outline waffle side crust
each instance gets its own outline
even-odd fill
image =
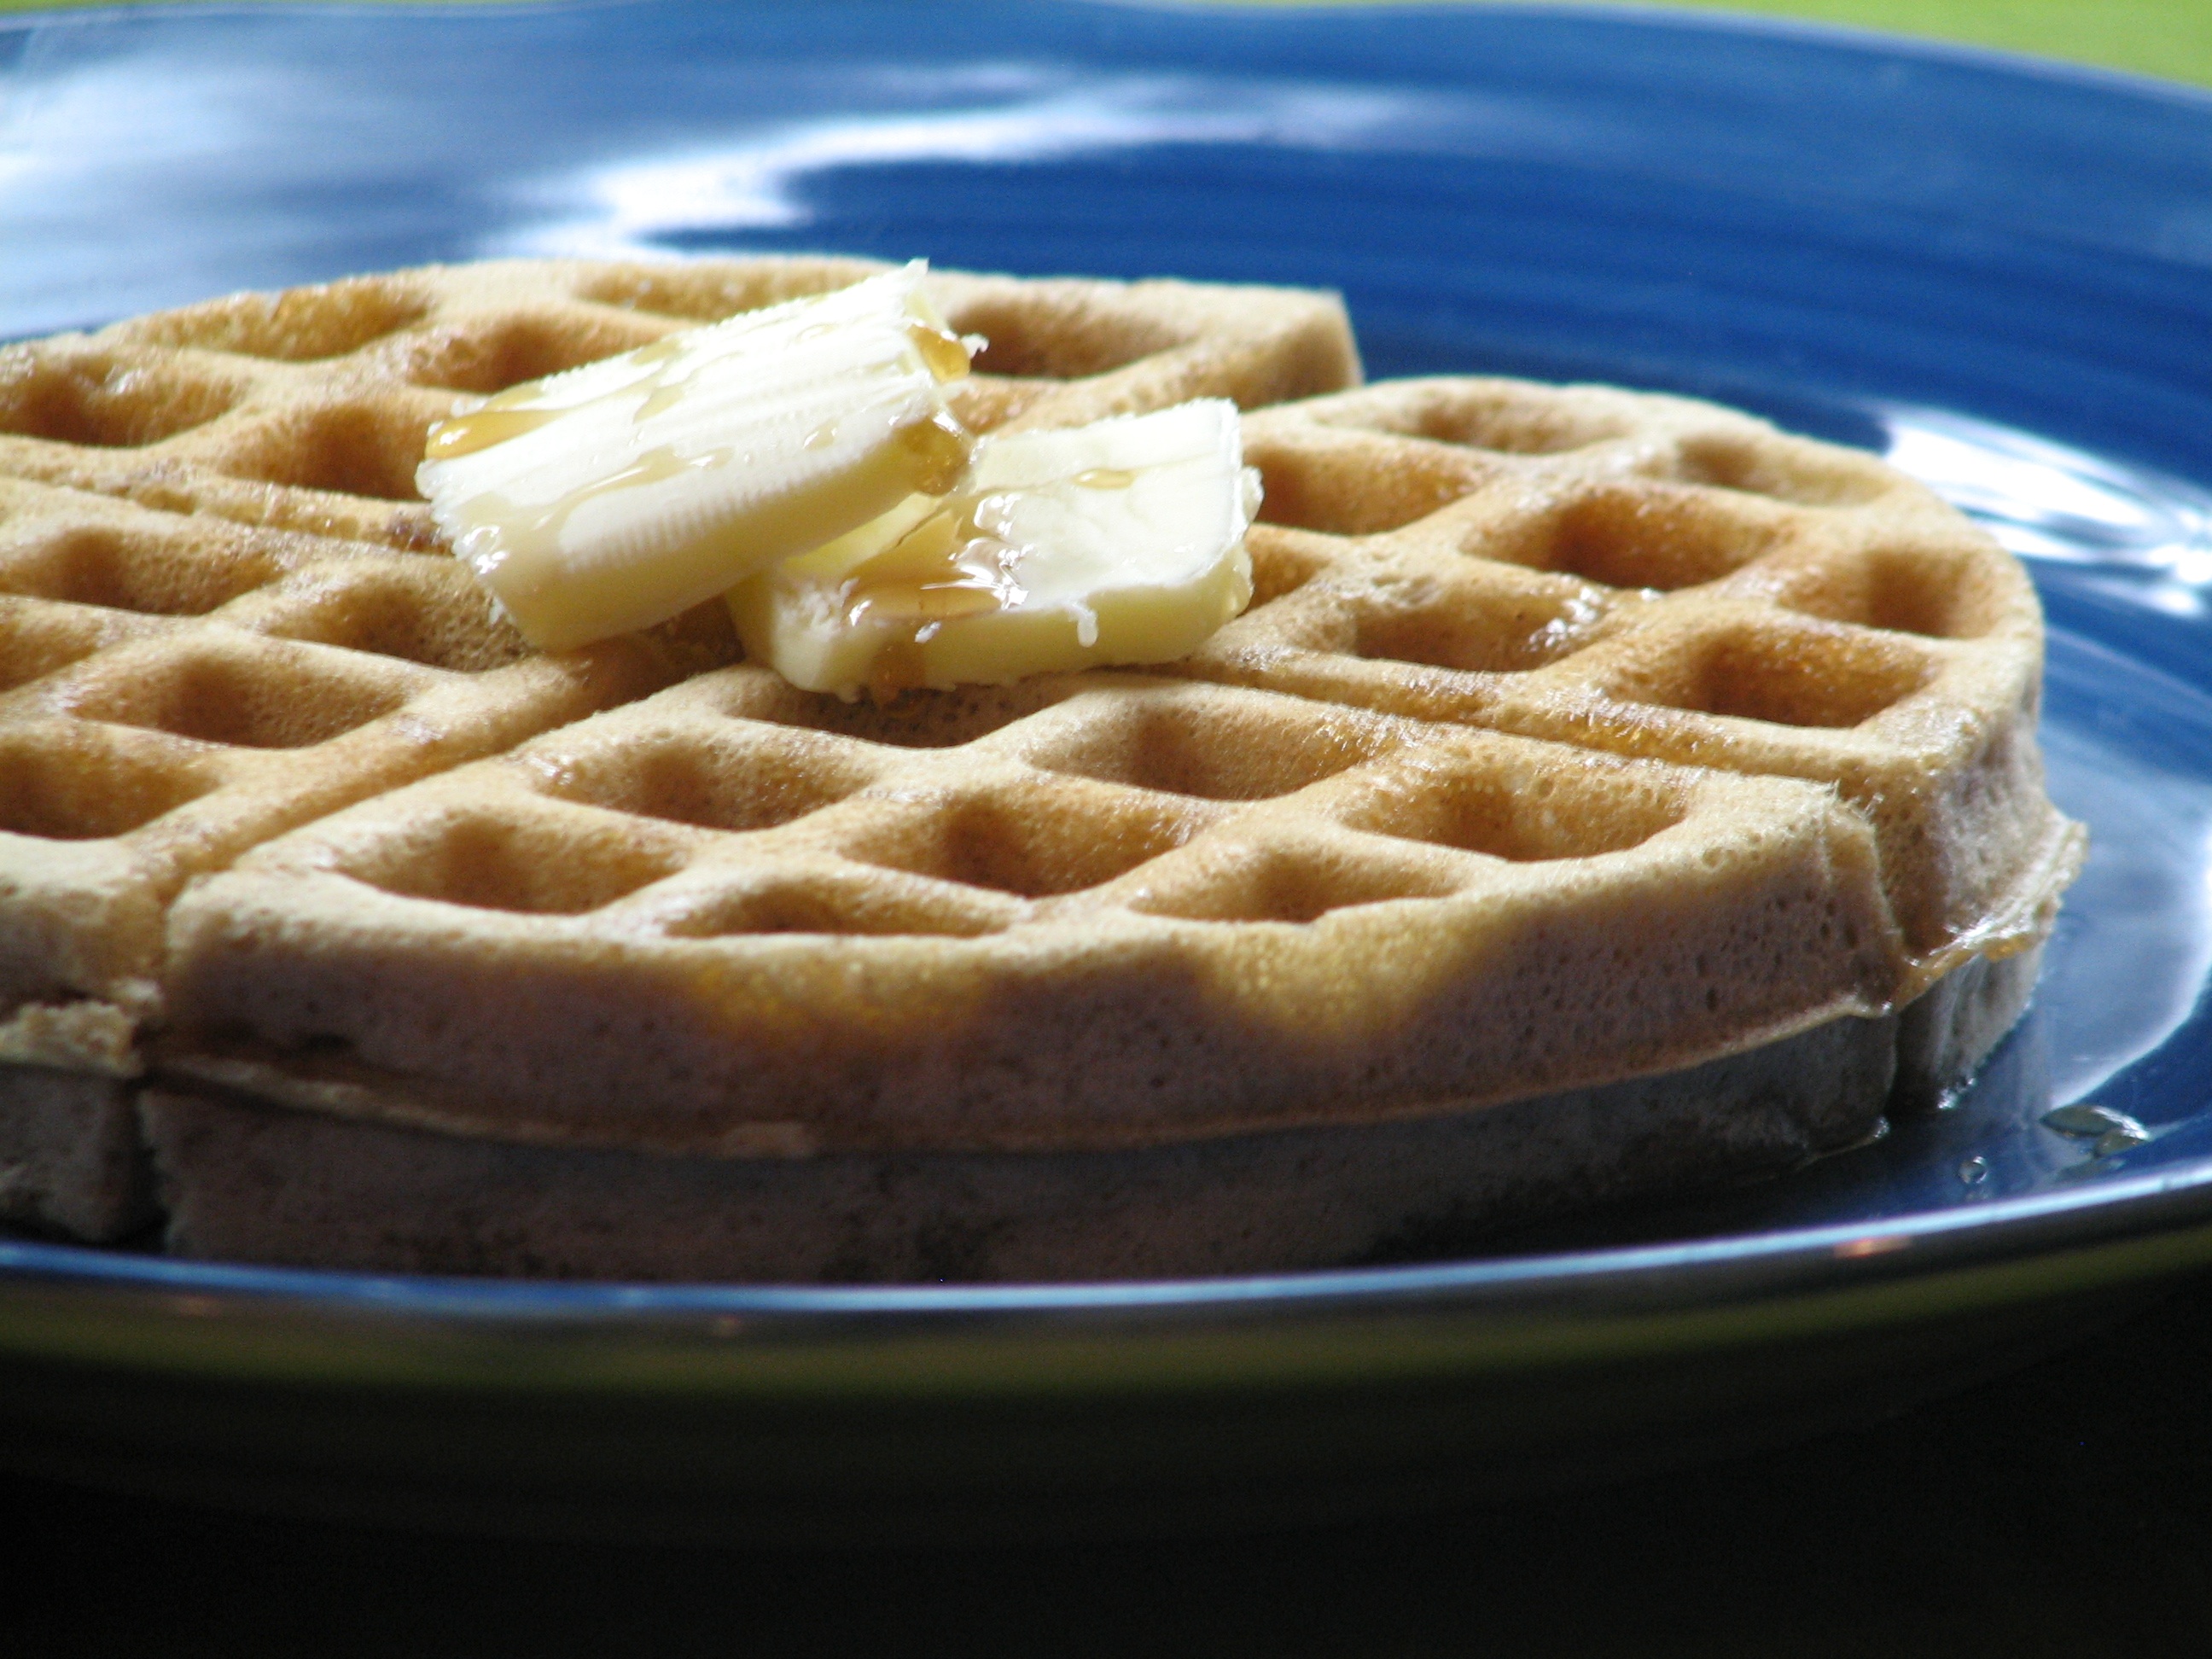
[[[674,1157],[624,1150],[520,1145],[277,1106],[248,1095],[168,1082],[147,1091],[140,1104],[173,1247],[197,1255],[388,1271],[664,1279],[885,1281],[1127,1278],[1273,1271],[1478,1250],[1514,1223],[1616,1199],[1714,1185],[1776,1170],[1864,1140],[1880,1127],[1885,1097],[1921,1097],[1982,1054],[2015,1018],[2034,979],[2034,951],[1996,962],[1978,959],[1904,1014],[1833,1020],[1773,1043],[1691,1068],[1400,1122],[1316,1127],[1099,1152],[842,1153],[805,1158]]]

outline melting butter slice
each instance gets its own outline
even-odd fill
[[[948,413],[941,386],[968,373],[968,348],[947,331],[920,289],[925,267],[920,261],[841,290],[770,307],[504,392],[431,428],[416,480],[454,547],[534,645],[559,650],[657,623],[724,592],[750,574],[845,534],[916,492],[944,492],[964,474],[972,441]]]
[[[1094,665],[1149,664],[1184,657],[1249,603],[1253,580],[1243,536],[1258,507],[1258,475],[1243,465],[1237,409],[1226,400],[1206,400],[1079,428],[982,437],[961,489],[941,497],[919,494],[833,543],[750,579],[730,592],[731,611],[747,652],[805,690],[886,697],[907,688],[1007,683],[1034,673]]]

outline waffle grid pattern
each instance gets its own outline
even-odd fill
[[[2074,842],[2047,804],[2034,738],[2042,651],[2040,614],[2024,571],[1946,505],[1874,459],[1789,436],[1710,404],[1600,389],[1464,380],[1393,383],[1260,413],[1247,422],[1249,454],[1267,478],[1269,520],[1253,538],[1262,600],[1171,672],[1733,773],[1796,777],[1832,787],[1876,829],[1889,896],[1911,949],[1941,972],[2046,905]]]
[[[120,496],[148,507],[422,551],[439,548],[435,526],[413,485],[427,426],[453,411],[456,393],[487,394],[748,309],[844,285],[884,267],[847,258],[715,261],[670,268],[523,260],[421,270],[272,294],[246,294],[122,323],[91,336],[64,336],[0,350],[0,475]],[[1343,386],[1358,376],[1340,308],[1317,295],[1165,283],[1033,282],[940,272],[929,289],[957,331],[985,334],[991,343],[952,402],[974,429],[1068,424],[1213,394],[1255,405]]]
[[[186,882],[273,834],[361,798],[669,683],[687,664],[662,641],[628,641],[559,659],[534,657],[452,562],[301,534],[210,523],[47,486],[0,479],[0,1006],[15,1014],[8,1057],[135,1069],[135,1057],[105,1038],[90,1052],[52,1018],[21,1006],[99,998],[142,1018],[157,1010],[163,908]]]
[[[467,392],[484,392],[645,343],[698,321],[852,281],[876,267],[842,259],[771,259],[657,268],[526,263],[426,270],[222,301],[0,350],[0,1058],[129,1072],[138,1065],[128,1028],[159,1015],[163,910],[186,883],[291,825],[734,659],[738,650],[718,605],[647,635],[551,659],[533,654],[441,548],[412,482],[425,428]],[[991,329],[1004,374],[979,374],[961,389],[964,416],[978,426],[1073,419],[1205,393],[1261,400],[1342,384],[1358,373],[1339,308],[1317,296],[1159,284],[1037,283],[946,276],[934,288],[957,327]],[[55,1018],[53,1009],[87,998],[112,1005],[123,1019]]]
[[[1233,689],[1087,674],[882,709],[807,696],[750,666],[724,671],[361,807],[263,849],[179,908],[179,1018],[219,1049],[227,1022],[292,1054],[291,1070],[330,1078],[413,1073],[417,1121],[529,1139],[651,1145],[667,1151],[1131,1144],[1316,1117],[1356,1084],[1380,1116],[1467,1091],[1469,1053],[1489,1053],[1516,1091],[1586,1082],[1590,1068],[1645,1066],[1881,1003],[1899,959],[1863,826],[1806,785],[1583,755],[1565,765],[1556,747]],[[1762,977],[1731,983],[1723,967],[1755,954]],[[1036,1059],[1096,1052],[1044,1079]],[[1187,1009],[1150,1006],[1162,986],[1188,994]]]
[[[1955,514],[1878,464],[1700,404],[1591,389],[1421,381],[1322,397],[1253,415],[1247,448],[1268,484],[1254,607],[1190,660],[1148,677],[1078,676],[870,707],[805,696],[731,655],[718,614],[575,659],[525,656],[436,546],[410,481],[424,427],[466,392],[487,392],[873,268],[800,259],[659,269],[524,264],[419,272],[222,301],[0,354],[0,707],[9,899],[0,908],[0,1007],[105,996],[138,1019],[174,1016],[161,1066],[332,1109],[509,1138],[723,1153],[905,1147],[1111,1146],[1443,1109],[1683,1065],[1899,1002],[1972,956],[2026,949],[2045,929],[2079,843],[2044,799],[2033,739],[2041,632],[2026,578]],[[976,428],[1053,425],[1209,394],[1270,404],[1357,379],[1340,312],[1310,295],[939,276],[948,320],[993,342],[959,397]],[[94,1065],[20,1042],[13,1058]]]

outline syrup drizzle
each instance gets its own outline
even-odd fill
[[[441,422],[432,427],[425,444],[426,460],[450,459],[470,454],[538,428],[558,417],[562,410],[487,407]]]
[[[847,623],[889,623],[896,632],[878,652],[870,666],[867,688],[877,703],[889,702],[904,690],[927,684],[927,666],[921,648],[933,639],[945,622],[1019,606],[1028,595],[1012,574],[1026,550],[1004,540],[977,522],[990,497],[951,502],[925,519],[885,550],[854,568],[840,598]]]
[[[947,383],[963,378],[971,371],[968,348],[961,339],[931,324],[917,319],[908,323],[907,332],[919,356],[938,381]]]

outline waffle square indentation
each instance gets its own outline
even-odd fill
[[[1538,862],[1596,856],[1632,848],[1683,821],[1689,808],[1682,781],[1653,775],[1640,768],[1554,751],[1537,762],[1525,758],[1445,760],[1425,755],[1418,773],[1381,774],[1370,792],[1338,816],[1347,828],[1518,862]]]
[[[855,259],[799,258],[756,262],[706,262],[690,265],[617,264],[592,270],[573,287],[574,297],[587,302],[698,323],[711,322],[801,296],[843,288],[885,267]]]
[[[1632,435],[1638,424],[1632,412],[1609,401],[1522,383],[1477,380],[1427,384],[1409,398],[1366,402],[1356,392],[1340,401],[1344,412],[1326,417],[1329,424],[1352,426],[1504,453],[1536,456],[1564,453]]]
[[[125,836],[216,787],[221,780],[198,759],[167,751],[161,744],[74,721],[46,720],[0,728],[0,831],[51,840],[88,841]]]
[[[397,501],[422,501],[415,482],[428,421],[447,411],[418,407],[410,398],[371,403],[341,403],[297,411],[275,422],[225,459],[222,469],[232,475],[270,483]]]
[[[1897,478],[1872,457],[1760,434],[1712,433],[1690,435],[1680,442],[1675,476],[1685,480],[1808,507],[1846,507],[1867,502],[1897,488]]]
[[[2009,563],[1994,549],[1962,543],[1954,546],[1877,547],[1850,557],[1839,552],[1776,576],[1773,597],[1792,611],[1839,623],[1941,639],[1967,640],[1985,636],[2014,605],[2016,578]]]
[[[119,631],[115,624],[121,619],[95,609],[0,595],[0,693],[7,692],[87,657],[111,641]]]
[[[176,365],[140,361],[132,355],[64,344],[0,350],[0,432],[98,449],[142,447],[208,422],[230,409],[239,389],[222,380]]]
[[[307,362],[345,355],[422,319],[432,307],[429,297],[403,281],[371,276],[282,291],[239,294],[134,321],[117,331],[127,337],[155,344],[200,349],[289,362]]]
[[[1135,307],[1103,307],[1071,289],[1056,289],[1049,283],[973,295],[955,304],[949,319],[958,331],[981,335],[988,342],[971,363],[976,373],[1002,377],[1071,379],[1105,373],[1146,355],[1182,344],[1185,337],[1164,319]]]
[[[1081,784],[1039,781],[1030,788],[979,788],[872,827],[840,849],[857,861],[1027,898],[1046,897],[1099,886],[1182,845],[1204,820],[1170,802]]]
[[[1366,723],[1332,719],[1310,708],[1253,710],[1246,720],[1225,717],[1200,701],[1161,699],[1125,707],[1103,714],[1072,738],[1048,738],[1024,751],[1030,763],[1047,769],[1106,782],[1217,801],[1250,801],[1286,795],[1370,759],[1389,741],[1381,728]]]
[[[1354,649],[1359,656],[1470,672],[1519,672],[1542,666],[1581,648],[1599,613],[1588,592],[1564,583],[1551,590],[1474,592],[1466,586],[1414,579],[1362,597],[1354,608]]]
[[[411,344],[404,373],[412,384],[483,394],[492,393],[646,345],[665,334],[665,329],[644,319],[608,312],[581,313],[571,311],[465,319]]]
[[[1215,859],[1206,879],[1169,882],[1133,900],[1133,908],[1147,914],[1214,923],[1274,922],[1297,925],[1314,922],[1333,912],[1375,903],[1441,897],[1456,890],[1456,878],[1431,859],[1395,856],[1385,842],[1345,837],[1334,843],[1264,844],[1244,850],[1232,862]]]
[[[1297,423],[1280,437],[1263,418],[1248,426],[1245,458],[1262,476],[1261,519],[1269,524],[1345,537],[1375,535],[1403,528],[1478,490],[1499,475],[1500,463],[1460,446],[1345,428],[1315,421]]]
[[[711,732],[675,726],[660,731],[625,729],[618,741],[599,743],[572,756],[545,748],[528,757],[536,787],[551,797],[666,822],[726,831],[750,831],[775,828],[810,814],[866,786],[872,771],[846,750],[797,732],[729,729]]]
[[[702,939],[796,933],[854,937],[975,938],[1001,930],[1010,921],[1008,899],[932,880],[902,878],[878,870],[814,869],[771,872],[662,922],[662,930],[674,938]]]
[[[683,868],[690,852],[684,842],[648,832],[645,825],[540,806],[538,810],[465,812],[428,825],[407,825],[365,854],[356,854],[340,866],[346,874],[393,896],[431,900],[471,908],[541,915],[574,915],[600,908]]]
[[[1482,555],[1577,576],[1616,589],[1671,592],[1717,580],[1769,553],[1789,532],[1786,520],[1743,508],[1696,489],[1639,480],[1633,485],[1589,488],[1554,511],[1516,526],[1491,530],[1478,544]]]
[[[71,712],[88,719],[162,731],[202,742],[253,749],[296,749],[322,744],[394,711],[412,688],[367,663],[356,667],[337,654],[240,649],[205,639],[107,679],[73,702]]]
[[[1932,659],[1893,638],[1870,633],[1742,624],[1717,630],[1681,650],[1672,661],[1629,692],[1635,700],[1707,714],[1796,727],[1841,729],[1860,726],[1927,684],[1937,669]]]
[[[16,550],[0,550],[0,592],[149,615],[194,616],[204,614],[272,580],[281,568],[272,551],[240,534],[220,546],[182,547],[179,538],[96,524],[55,531]]]
[[[719,712],[732,717],[811,730],[891,747],[921,750],[954,748],[990,735],[1064,694],[1051,677],[1040,677],[1010,686],[972,686],[942,691],[909,691],[887,705],[868,701],[847,702],[797,689],[769,669],[746,667],[720,676],[701,691]]]
[[[533,649],[512,624],[494,612],[469,570],[447,560],[408,557],[335,563],[292,579],[270,591],[256,626],[274,636],[307,641],[453,672],[480,673],[524,659]]]

